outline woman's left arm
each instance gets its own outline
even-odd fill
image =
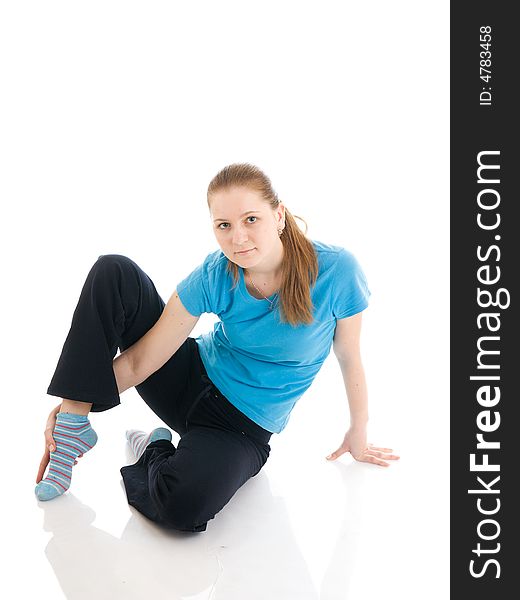
[[[377,447],[367,443],[368,405],[368,396],[365,375],[360,352],[360,340],[362,312],[350,317],[337,320],[333,344],[334,353],[339,363],[345,386],[350,412],[350,427],[346,433],[342,443],[336,451],[325,458],[329,460],[334,460],[348,451],[358,461],[374,463],[383,466],[389,466],[388,460],[396,460],[400,457],[392,454],[392,449]]]

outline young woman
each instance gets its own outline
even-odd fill
[[[340,364],[350,409],[350,425],[339,448],[326,458],[333,460],[347,451],[357,460],[385,466],[397,458],[390,449],[367,445],[367,391],[359,347],[362,311],[367,307],[370,294],[362,271],[353,255],[342,248],[307,239],[273,189],[270,180],[260,169],[248,163],[225,166],[209,183],[207,200],[216,238],[221,250],[209,254],[200,266],[180,282],[165,306],[150,278],[131,259],[120,255],[101,255],[87,276],[58,364],[47,393],[63,399],[49,416],[45,433],[46,448],[37,477],[36,496],[48,501],[69,489],[72,465],[98,441],[88,419],[88,411],[101,412],[120,404],[119,394],[133,386],[158,417],[181,436],[176,448],[171,442],[171,430],[161,427],[147,434],[136,429],[126,432],[138,461],[121,469],[129,503],[153,521],[169,528],[185,531],[205,531],[207,524],[247,480],[259,472],[269,456],[271,435],[282,431],[296,402],[309,387],[332,348]],[[194,338],[188,336],[204,311],[219,315],[213,331]],[[47,478],[41,480],[48,464]]]

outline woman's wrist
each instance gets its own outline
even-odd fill
[[[368,424],[368,416],[367,414],[361,415],[352,415],[351,413],[350,418],[350,428],[353,429],[357,429],[366,428]]]

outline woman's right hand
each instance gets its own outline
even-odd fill
[[[53,437],[53,434],[56,423],[56,418],[61,406],[61,404],[52,410],[48,417],[44,434],[45,436],[45,451],[40,464],[36,480],[38,484],[42,479],[50,459],[50,452],[55,450],[56,446],[56,443]]]

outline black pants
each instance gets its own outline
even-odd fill
[[[150,519],[166,527],[184,531],[205,531],[208,521],[216,515],[247,480],[258,473],[267,460],[270,451],[269,440],[272,434],[252,421],[226,399],[209,379],[200,357],[196,341],[189,336],[167,363],[136,387],[139,394],[160,419],[181,436],[177,448],[172,443],[162,440],[150,444],[138,462],[121,469],[129,503]],[[100,256],[88,274],[72,319],[71,327],[47,392],[51,395],[92,403],[92,412],[100,412],[121,404],[113,368],[113,360],[118,348],[122,351],[131,346],[149,330],[159,318],[165,305],[151,280],[135,262],[124,256],[112,254]]]

